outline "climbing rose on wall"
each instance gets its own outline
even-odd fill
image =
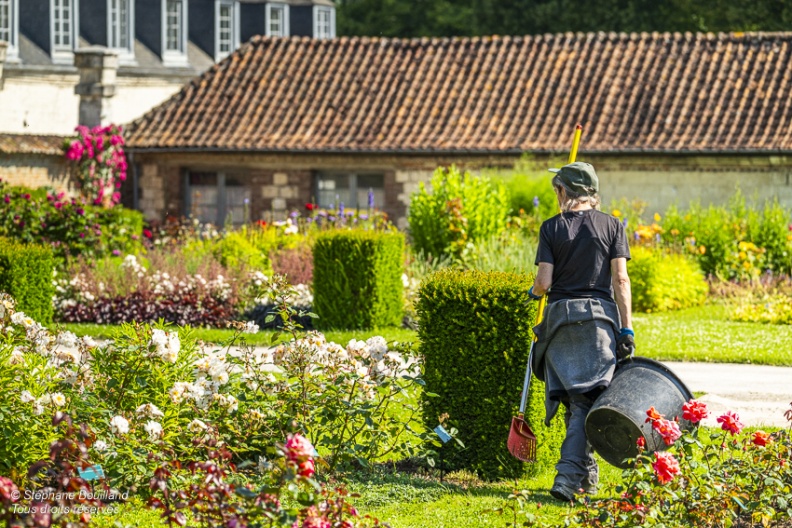
[[[121,126],[110,125],[105,127],[98,126],[91,129],[82,125],[76,128],[76,137],[67,140],[64,146],[65,156],[72,170],[72,176],[84,199],[90,201],[95,205],[113,206],[120,201],[120,185],[126,179],[128,166],[123,148],[124,144]]]

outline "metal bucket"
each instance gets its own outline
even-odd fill
[[[680,429],[692,430],[693,424],[682,419],[682,405],[694,397],[692,393],[674,373],[660,362],[641,357],[635,357],[618,365],[610,385],[596,400],[586,419],[585,428],[588,440],[598,454],[608,463],[620,468],[629,467],[623,462],[627,458],[635,458],[638,454],[637,440],[642,436],[646,439],[646,452],[660,451],[667,448],[662,438],[652,427],[652,423],[646,423],[646,411],[652,406],[667,419],[679,418]]]

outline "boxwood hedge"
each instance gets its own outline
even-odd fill
[[[4,238],[0,238],[0,292],[7,293],[14,297],[17,303],[16,308],[40,323],[51,323],[53,314],[52,298],[53,294],[53,272],[54,264],[52,251],[47,247],[30,244],[23,244]]]
[[[381,326],[401,325],[403,313],[403,282],[405,241],[403,233],[393,232],[351,230],[322,232],[317,238],[313,248],[314,269],[313,273],[314,311],[318,316],[317,325],[323,329],[363,329]]]
[[[526,293],[533,282],[532,276],[497,272],[441,270],[429,276],[420,287],[418,305],[420,348],[424,356],[426,389],[422,398],[425,424],[431,429],[437,427],[440,415],[448,414],[448,423],[458,429],[458,437],[466,446],[462,450],[452,441],[442,448],[443,465],[451,469],[469,469],[488,479],[495,479],[518,476],[524,472],[526,466],[510,456],[506,445],[512,417],[517,412],[533,333],[537,303],[530,301]],[[532,469],[556,462],[564,432],[563,420],[558,415],[549,429],[544,426],[544,384],[533,378],[526,417],[538,439],[538,463]]]

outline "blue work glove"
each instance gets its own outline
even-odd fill
[[[633,330],[628,328],[621,328],[617,338],[616,349],[616,355],[618,362],[626,359],[632,357],[635,351],[636,347],[634,339],[635,334]]]
[[[532,285],[528,291],[528,293],[529,297],[533,300],[539,300],[543,297],[541,296],[535,295],[533,292],[533,287]]]

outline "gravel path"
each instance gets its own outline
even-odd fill
[[[769,425],[782,427],[789,425],[783,414],[789,408],[792,401],[792,367],[712,363],[662,362],[681,378],[692,392],[705,392],[699,399],[707,404],[713,415],[704,421],[706,425],[718,426],[714,418],[728,410],[736,412],[745,425],[754,426]]]

